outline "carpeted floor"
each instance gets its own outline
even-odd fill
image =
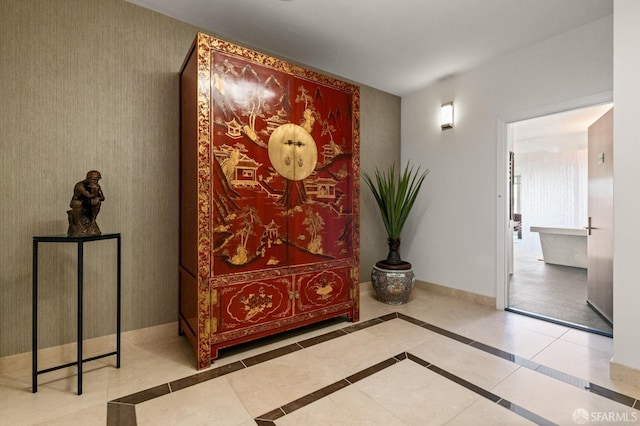
[[[587,305],[587,269],[547,264],[540,260],[541,254],[536,250],[529,249],[525,246],[515,243],[514,248],[514,274],[510,277],[509,288],[509,307],[528,312],[580,325],[607,333],[613,333],[612,327]]]

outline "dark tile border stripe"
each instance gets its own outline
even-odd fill
[[[549,426],[557,424],[520,406],[502,398],[455,375],[432,364],[430,364],[427,368],[457,383],[495,403],[496,403],[518,415],[531,421],[539,425]]]
[[[133,405],[145,402],[152,399],[169,394],[171,390],[168,383],[151,388],[120,398],[113,400],[112,402],[124,404],[128,404]]]
[[[253,420],[259,425],[273,425],[275,420],[291,413],[323,398],[356,382],[379,372],[404,360],[409,360],[436,373],[441,376],[503,407],[528,420],[540,425],[556,425],[556,424],[524,408],[502,398],[437,366],[414,355],[406,352],[385,360],[331,385],[302,397],[283,406],[259,416]]]
[[[398,360],[394,358],[390,358],[379,363],[358,372],[347,377],[346,380],[351,384],[355,383],[372,375],[390,366],[395,364]]]
[[[107,406],[107,426],[137,426],[137,421],[135,409],[135,405],[118,403],[114,402],[109,402]]]
[[[325,342],[331,340],[335,338],[342,337],[348,334],[348,333],[342,330],[335,330],[337,331],[330,332],[311,338],[298,342],[298,344],[304,348],[307,348],[317,344]]]
[[[413,318],[397,312],[397,317],[404,320],[462,343],[467,344],[473,347],[521,366],[532,370],[568,384],[584,389],[590,392],[632,408],[637,404],[640,405],[640,401],[634,398],[609,389],[595,384],[588,381],[551,368],[491,346],[470,339],[466,337]]]
[[[233,363],[200,373],[180,379],[170,382],[169,385],[171,392],[175,392],[182,389],[205,382],[212,379],[246,368],[246,366],[240,361],[238,361]]]
[[[330,332],[235,362],[129,395],[108,402],[107,417],[107,425],[112,426],[118,425],[135,426],[137,422],[135,416],[135,405],[197,384],[295,352],[299,350],[395,319],[400,319],[488,353],[563,382],[632,408],[640,408],[640,400],[614,391],[510,353],[403,314],[396,312],[358,323]],[[340,381],[311,394],[316,400],[407,358],[430,369],[431,364],[409,354],[404,353],[356,373],[344,379],[345,385]],[[513,411],[539,424],[547,424],[543,418],[533,420],[537,415],[507,401],[499,404],[514,407]],[[286,413],[279,408],[256,418],[256,423],[267,425]],[[477,388],[491,395],[481,395],[491,400],[494,396],[490,392]],[[327,393],[322,393],[334,386],[338,388]],[[306,396],[291,403],[300,403]]]
[[[430,363],[426,368],[458,384],[463,386],[468,389],[494,402],[498,402],[502,398],[480,387],[457,376],[449,372]]]
[[[347,380],[343,379],[330,385],[316,391],[308,395],[302,397],[279,408],[286,414],[289,414],[294,411],[309,404],[350,385],[350,384]]]
[[[303,347],[296,343],[285,346],[248,358],[242,360],[241,362],[247,367],[248,367],[286,355],[297,351],[303,349]]]

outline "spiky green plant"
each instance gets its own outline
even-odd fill
[[[398,240],[424,180],[431,170],[427,169],[420,173],[420,165],[416,168],[408,163],[402,172],[396,174],[395,163],[385,172],[381,172],[376,168],[374,181],[368,173],[363,172],[364,181],[371,190],[377,202],[389,240]]]

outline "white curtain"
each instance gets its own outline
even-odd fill
[[[524,153],[515,155],[515,174],[520,176],[520,211],[522,215],[523,237],[519,243],[530,249],[540,249],[538,233],[530,233],[529,226],[536,226],[570,228],[581,228],[587,225],[587,188],[588,184],[587,167],[587,149],[573,151]]]

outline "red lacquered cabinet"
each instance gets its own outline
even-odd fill
[[[333,317],[346,315],[352,322],[359,319],[359,87],[199,32],[183,64],[180,76],[181,130],[179,302],[180,330],[194,346],[198,368],[207,368],[217,356],[219,349]]]

